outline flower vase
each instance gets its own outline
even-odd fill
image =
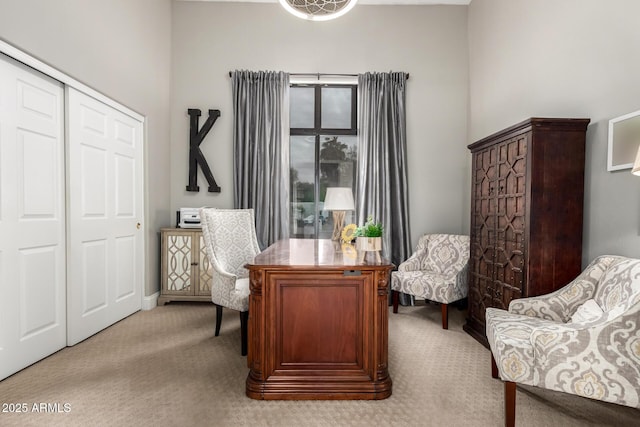
[[[382,247],[382,237],[357,237],[356,242],[356,247],[359,256],[358,259],[359,262],[363,262],[366,252],[375,252],[376,261],[381,262],[380,252]]]

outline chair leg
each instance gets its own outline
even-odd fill
[[[492,353],[491,354],[491,374],[492,378],[497,379],[499,378],[499,373],[498,369],[497,364],[494,357]]]
[[[392,290],[392,299],[393,309],[393,313],[398,313],[399,296],[399,292],[394,290]]]
[[[215,336],[219,336],[220,329],[222,320],[223,308],[221,305],[215,304],[216,308],[216,319],[215,332]]]
[[[505,417],[505,427],[515,427],[515,415],[516,393],[516,382],[504,381]]]
[[[442,324],[442,328],[444,329],[448,329],[448,304],[441,303]]]
[[[246,357],[247,353],[247,349],[248,337],[247,331],[248,323],[248,311],[243,311],[245,312],[240,312],[241,328],[241,355]]]

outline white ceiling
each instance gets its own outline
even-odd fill
[[[380,4],[399,5],[403,4],[408,5],[468,5],[472,0],[358,0],[358,4]],[[179,1],[198,1],[221,2],[246,2],[269,3],[277,3],[279,0],[176,0]]]

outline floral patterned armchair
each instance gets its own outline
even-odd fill
[[[467,297],[468,289],[467,265],[470,253],[470,240],[468,235],[436,234],[425,234],[420,238],[415,251],[409,259],[399,265],[398,271],[392,272],[391,279],[391,285],[394,313],[398,313],[398,291],[436,302],[441,303],[442,323],[443,329],[448,329],[448,304]]]
[[[249,272],[244,266],[252,261],[260,252],[255,229],[254,213],[253,209],[229,209],[201,208],[200,215],[204,242],[206,246],[206,250],[211,266],[212,283],[211,288],[212,301],[216,307],[216,319],[215,336],[219,335],[222,318],[222,308],[226,307],[240,312],[241,324],[241,355],[247,355],[247,330],[249,299]]]
[[[492,355],[492,375],[505,381],[505,418],[507,427],[515,424],[515,401],[516,383],[529,385],[638,408],[640,404],[640,260],[616,256],[601,256],[594,260],[579,276],[566,286],[550,294],[511,301],[508,311],[492,308],[486,309],[486,332]]]

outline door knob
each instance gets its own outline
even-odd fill
[[[141,224],[139,222],[136,224],[136,228],[139,229],[141,228]]]

